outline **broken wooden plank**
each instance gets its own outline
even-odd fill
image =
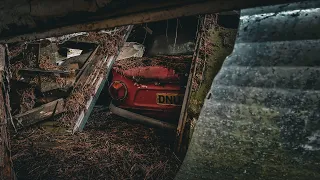
[[[49,118],[53,116],[61,113],[64,112],[64,103],[65,105],[64,98],[63,100],[62,98],[49,103],[48,103],[21,114],[19,114],[13,117],[16,128],[19,129],[35,124]]]
[[[77,63],[69,63],[66,67],[72,71],[75,71],[80,69],[79,66],[79,64]]]
[[[82,75],[78,76],[80,73],[77,75],[78,77],[74,86],[79,88],[77,88],[78,91],[80,86],[82,90],[85,86],[90,79],[93,75],[94,74],[98,72],[96,71],[100,71],[99,66],[98,67],[99,62],[103,61],[103,55],[98,55],[100,56],[94,55],[96,56],[93,56],[89,63],[88,61],[85,66],[81,72],[81,74]]]
[[[189,73],[189,75],[186,88],[183,102],[180,114],[177,130],[176,134],[175,147],[175,152],[179,153],[181,151],[183,140],[186,122],[187,122],[187,109],[189,106],[189,101],[192,89],[193,78],[196,72],[197,66],[198,61],[197,60],[199,55],[201,43],[203,39],[202,39],[204,31],[202,29],[197,35],[197,40],[195,50],[192,61]],[[201,26],[199,27],[203,28],[205,19],[201,18]]]
[[[44,79],[45,78],[41,77],[40,87],[40,91],[42,92],[46,92],[57,89],[62,89],[66,90],[74,86],[76,80],[75,77],[69,77],[61,78],[62,82],[48,80],[44,80]]]
[[[0,140],[1,138],[0,145],[0,179],[12,180],[15,179],[12,163],[10,155],[10,147],[8,127],[8,123],[10,123],[11,117],[10,108],[9,93],[8,95],[9,91],[7,84],[9,84],[9,79],[8,77],[9,73],[7,72],[8,68],[6,68],[8,64],[6,64],[6,61],[8,57],[6,46],[5,46],[1,44],[0,47]]]
[[[27,46],[24,56],[24,61],[25,59],[28,63],[28,67],[31,68],[35,68],[39,67],[40,51],[40,43],[29,43]]]
[[[73,72],[66,70],[45,70],[37,68],[22,68],[24,69],[20,69],[19,72],[21,74],[35,75],[36,76],[40,74],[41,75],[49,75],[56,74],[63,75],[67,76],[65,75],[69,75]]]
[[[14,173],[12,168],[12,164],[10,156],[10,154],[9,137],[8,139],[9,134],[7,130],[8,122],[9,117],[6,111],[7,107],[6,106],[7,104],[5,94],[4,96],[6,90],[4,86],[3,88],[4,83],[0,83],[0,136],[1,140],[0,145],[0,179],[6,179],[11,180],[9,179],[14,179]],[[0,79],[2,79],[3,71],[0,71]]]
[[[105,57],[103,60],[103,64],[106,64],[106,74],[103,74],[103,76],[94,77],[93,81],[91,85],[95,87],[94,89],[94,93],[87,102],[86,105],[86,109],[81,112],[79,117],[78,118],[74,127],[73,128],[73,133],[77,132],[78,131],[82,131],[85,125],[86,124],[95,104],[100,94],[104,87],[113,65],[115,61],[119,55],[121,50],[121,48],[119,48],[117,53],[115,56]],[[129,25],[127,29],[127,32],[123,37],[125,43],[128,38],[129,34],[130,34],[133,27],[133,25]]]
[[[92,53],[94,51],[90,51],[90,52],[82,54],[78,56],[62,60],[62,61],[56,63],[62,64],[60,65],[63,67],[68,67],[70,63],[71,64],[77,63],[78,65],[79,63],[79,67],[82,67],[86,62]]]
[[[1,50],[0,51],[0,71],[4,71],[5,63],[5,57],[6,59],[5,55],[5,51]],[[0,78],[0,83],[2,80],[2,78]]]
[[[97,51],[100,47],[100,46],[99,44],[91,54],[85,63],[81,68],[77,75],[76,80],[80,79],[80,76],[81,78],[83,72],[84,72],[87,67],[91,62],[94,58],[97,52]]]

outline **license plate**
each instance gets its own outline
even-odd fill
[[[183,94],[179,94],[163,93],[159,93],[155,94],[157,95],[157,100],[156,98],[157,104],[164,105],[172,105],[181,106],[183,102],[184,96]]]

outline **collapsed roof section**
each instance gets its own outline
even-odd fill
[[[67,41],[63,38],[52,39],[64,43],[53,43],[47,39],[25,44],[15,49],[15,55],[11,59],[10,68],[13,74],[11,85],[13,90],[11,93],[11,101],[14,126],[18,129],[52,118],[56,115],[61,114],[63,116],[58,121],[69,130],[74,132],[82,129],[106,81],[109,72],[123,45],[131,31],[132,26],[125,26],[108,31],[92,32],[75,37]]]
[[[82,31],[91,31],[105,29],[125,25],[134,24],[138,24],[186,16],[224,11],[263,5],[290,2],[294,0],[262,0],[258,1],[252,0],[246,0],[242,1],[234,0],[186,0],[182,1],[174,0],[157,1],[143,0],[133,0],[129,1],[121,0],[114,1],[110,0],[35,0],[6,0],[0,4],[0,35],[2,43],[33,40],[62,35]]]

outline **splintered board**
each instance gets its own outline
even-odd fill
[[[13,117],[15,120],[15,127],[18,129],[20,129],[42,121],[49,118],[62,113],[63,111],[64,113],[64,101],[63,99],[60,99],[53,101],[36,108],[33,109],[21,114],[19,114]]]
[[[85,104],[85,109],[81,111],[78,118],[77,119],[73,128],[73,133],[77,132],[78,131],[82,131],[85,125],[86,124],[95,104],[106,82],[113,65],[119,54],[121,48],[119,47],[116,55],[110,56],[104,57],[106,56],[101,56],[97,57],[98,63],[92,70],[86,72],[90,72],[90,76],[86,78],[85,71],[82,75],[82,77],[79,77],[79,81],[83,83],[84,79],[86,79],[84,85],[82,86],[86,86],[89,85],[92,89],[93,90],[92,94]],[[123,36],[123,42],[125,42],[131,32],[133,26],[131,24],[129,27],[128,25],[126,32]],[[104,67],[107,69],[103,70],[104,74],[100,75],[99,68],[96,67]],[[89,67],[88,69],[90,69],[90,64]]]
[[[39,54],[52,54],[59,50],[59,48],[52,48],[57,51],[49,51],[52,49],[50,48],[39,50],[40,43],[28,45],[29,49],[27,49],[26,54],[28,62],[32,60],[33,64],[17,70],[20,78],[16,79],[19,83],[15,82],[13,89],[17,90],[22,89],[21,84],[32,88],[33,99],[30,101],[35,101],[31,108],[29,108],[25,111],[20,111],[20,114],[16,115],[13,120],[15,126],[19,129],[41,122],[41,121],[53,119],[53,116],[65,112],[65,99],[68,95],[76,82],[78,74],[80,76],[86,68],[86,65],[92,61],[96,57],[96,53],[99,45],[94,43],[87,43],[69,42],[69,41],[59,46],[66,47],[68,46],[82,49],[84,53],[76,57],[63,59],[63,63],[59,66],[50,61],[50,65],[55,68],[51,69],[44,69],[39,67]],[[21,98],[19,92],[17,91],[12,98],[16,95],[18,103],[22,104],[22,99],[30,100],[30,96],[27,94]]]

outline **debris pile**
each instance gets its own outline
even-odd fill
[[[106,78],[107,64],[115,59],[119,53],[120,49],[123,45],[125,41],[125,37],[128,32],[128,26],[124,26],[126,27],[121,27],[110,32],[91,32],[86,36],[79,36],[72,40],[79,42],[94,42],[99,44],[99,48],[97,50],[95,59],[93,58],[88,67],[79,78],[75,84],[72,91],[70,95],[66,100],[66,110],[59,120],[66,127],[72,127],[72,129],[79,120],[79,116],[86,111],[87,104],[97,91],[99,83]]]
[[[72,38],[67,41],[63,40],[62,45],[58,42],[53,43],[47,39],[30,43],[18,44],[10,47],[12,57],[11,58],[10,67],[12,74],[12,87],[16,87],[22,91],[11,92],[12,97],[18,96],[16,104],[12,106],[13,108],[13,116],[21,118],[21,112],[28,116],[29,110],[31,114],[38,108],[46,106],[44,110],[48,118],[56,114],[46,109],[54,109],[55,104],[51,103],[48,107],[49,103],[62,97],[64,100],[64,114],[60,121],[66,126],[73,128],[81,112],[85,111],[87,103],[90,99],[97,91],[97,87],[102,83],[102,79],[106,79],[107,64],[118,55],[119,50],[124,43],[126,35],[129,31],[127,26],[107,31],[84,33],[78,36]],[[15,121],[20,121],[14,118]]]
[[[26,129],[13,136],[12,141],[12,158],[18,179],[95,179],[173,179],[180,166],[181,162],[172,152],[171,148],[172,134],[158,132],[153,129],[145,127],[141,125],[131,124],[121,121],[121,118],[106,112],[94,111],[84,132],[73,135],[68,135],[61,133],[61,129],[53,125],[49,125],[36,129]]]

